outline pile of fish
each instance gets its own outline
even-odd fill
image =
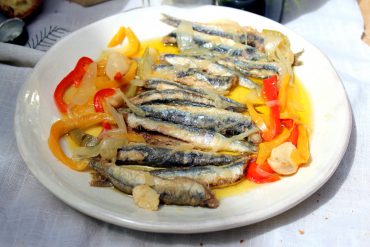
[[[136,186],[147,185],[158,194],[161,202],[167,204],[199,206],[214,208],[219,205],[210,188],[231,185],[241,180],[251,154],[256,154],[258,145],[261,140],[260,131],[247,113],[246,106],[225,96],[238,84],[252,89],[260,87],[250,78],[265,78],[278,73],[280,69],[279,64],[267,60],[264,50],[264,39],[258,32],[250,28],[235,28],[235,23],[215,24],[189,23],[163,14],[163,22],[178,28],[163,38],[164,45],[181,45],[179,54],[161,54],[156,63],[152,65],[150,75],[145,78],[138,94],[130,99],[130,103],[136,110],[131,107],[118,109],[119,114],[123,114],[129,131],[143,136],[146,143],[130,143],[119,148],[114,161],[95,158],[90,161],[90,165],[99,175],[100,181],[107,185],[112,185],[126,193],[131,194]],[[191,39],[182,31],[190,26]]]

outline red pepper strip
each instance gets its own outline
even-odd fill
[[[61,113],[66,113],[67,111],[67,105],[64,101],[64,95],[67,89],[74,84],[77,88],[78,87],[86,71],[86,66],[92,63],[94,61],[93,60],[87,57],[81,57],[77,63],[74,69],[65,77],[62,80],[57,86],[54,93],[54,98],[56,105]]]
[[[262,134],[262,136],[265,141],[269,141],[275,138],[281,132],[280,119],[280,113],[278,97],[278,93],[277,76],[273,76],[263,80],[263,85],[262,94],[268,105],[270,110],[270,121],[269,128],[265,131]]]
[[[255,161],[251,161],[248,166],[246,176],[247,179],[253,182],[258,183],[265,183],[274,182],[280,180],[280,176],[277,174],[273,172],[270,172],[266,171],[259,166],[257,164]],[[269,166],[268,163],[266,167]]]
[[[290,142],[297,147],[298,135],[299,137],[298,125],[293,121],[295,120],[289,119],[282,119],[280,120],[282,125],[290,129],[291,129],[291,133],[287,141]]]
[[[276,173],[271,167],[267,161],[266,161],[261,165],[259,165],[259,169],[260,168],[265,171],[269,173],[273,173],[272,174]]]
[[[94,97],[94,107],[96,112],[104,112],[104,110],[102,102],[105,97],[107,97],[111,96],[115,94],[115,90],[111,88],[107,88],[97,91]],[[111,129],[111,128],[110,124],[104,121],[103,120],[102,125],[105,130],[107,130]]]
[[[281,119],[280,122],[281,120],[281,125],[285,126],[286,128],[291,129],[293,126],[295,124],[293,119]]]
[[[117,72],[114,77],[115,82],[116,81],[120,81],[119,82],[122,80],[123,76],[123,74],[119,72]]]

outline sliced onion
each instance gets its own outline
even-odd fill
[[[122,135],[127,133],[127,130],[126,132],[122,129],[117,128],[115,129],[106,130],[102,132],[101,133],[98,137],[100,139],[108,138],[117,136]]]
[[[136,95],[136,93],[138,86],[135,85],[130,83],[130,84],[127,89],[125,93],[127,97],[132,97]]]
[[[121,95],[126,104],[131,111],[137,115],[140,116],[144,117],[145,116],[145,112],[140,108],[131,102],[127,96],[123,93],[121,91]]]
[[[146,49],[143,56],[142,57],[139,61],[138,66],[139,66],[138,71],[138,75],[139,79],[144,80],[148,79],[150,76],[152,71],[152,67],[154,63],[158,60],[159,56],[159,52],[156,49],[152,48],[146,48]]]
[[[253,128],[251,129],[246,131],[240,134],[233,136],[229,138],[230,142],[243,140],[244,139],[249,136],[260,131],[259,130],[258,128]]]
[[[72,157],[74,158],[81,159],[85,159],[95,157],[99,155],[100,153],[100,144],[97,145],[93,147],[78,147],[73,150],[73,152]]]
[[[117,154],[117,150],[125,145],[129,144],[127,143],[129,142],[125,139],[121,138],[109,138],[107,139],[103,139],[100,145],[100,154],[103,159],[106,159],[111,160],[114,162],[115,162]]]
[[[108,55],[106,66],[105,69],[106,74],[109,78],[111,80],[115,80],[115,76],[119,73],[122,75],[125,75],[129,69],[130,65],[130,61],[127,57],[120,53],[116,52],[113,52]]]
[[[193,40],[194,32],[191,23],[186,21],[182,21],[179,25],[176,31],[176,37],[177,45],[181,52],[194,49],[196,47]]]
[[[131,80],[130,83],[132,85],[140,87],[144,86],[145,82],[143,80],[137,79],[133,79],[135,80]]]
[[[289,39],[285,35],[280,32],[271,30],[263,30],[262,32],[265,42],[265,50],[269,60],[275,61],[279,63],[284,70],[282,74],[288,73],[291,77],[290,76],[291,82],[294,78],[293,75],[292,66],[294,62],[294,54],[291,49]]]
[[[97,72],[97,65],[94,61],[93,63],[89,64],[85,74],[83,77],[81,82],[75,93],[71,99],[71,104],[74,105],[82,105],[86,103],[89,99],[95,93],[96,89],[94,79],[96,78]]]
[[[127,127],[122,114],[118,113],[118,111],[108,103],[108,100],[106,100],[105,109],[104,110],[110,114],[113,118],[118,126],[119,129],[123,129],[121,130],[125,133],[127,133]]]

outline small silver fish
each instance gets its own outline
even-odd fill
[[[242,112],[246,111],[246,106],[227,97],[222,96],[199,88],[196,88],[185,85],[175,82],[157,78],[152,78],[147,80],[146,80],[143,87],[146,89],[152,89],[161,91],[162,90],[173,89],[182,90],[197,94],[203,97],[209,98],[214,101],[216,98],[216,102],[222,101],[226,105],[228,110],[234,110],[232,111]]]
[[[187,91],[198,94],[205,95],[206,93],[202,90],[198,88],[189,87],[189,86],[172,81],[160,78],[151,78],[147,80],[145,80],[143,87],[144,89],[153,90],[158,90],[158,91],[170,89],[174,89]]]
[[[227,136],[237,135],[242,133],[248,131],[252,134],[258,132],[258,129],[252,121],[250,116],[248,116],[238,113],[216,108],[210,107],[184,106],[175,106],[159,104],[153,105],[144,105],[139,107],[145,112],[145,116],[187,126],[211,130]]]
[[[210,35],[217,36],[234,40],[243,44],[247,44],[257,48],[263,51],[264,45],[264,39],[262,35],[254,29],[250,28],[243,28],[238,25],[229,23],[224,23],[226,24],[220,23],[214,24],[204,23],[190,22],[194,31]],[[163,18],[162,17],[161,21],[169,25],[174,27],[178,27],[183,20],[176,18],[166,14],[162,14]]]
[[[95,159],[90,161],[89,166],[110,180],[110,181],[116,188],[125,193],[132,194],[132,191],[135,186],[146,184],[156,191],[160,195],[160,199],[163,203],[168,204],[198,206],[213,208],[218,207],[219,203],[212,192],[204,185],[192,179],[186,178],[179,178],[167,179],[152,175],[146,171],[138,170],[107,163],[103,163],[100,161]]]
[[[245,106],[237,102],[227,98],[214,94],[214,97],[209,97],[211,96],[207,94],[203,94],[193,91],[184,90],[178,89],[167,89],[163,90],[152,90],[143,92],[130,99],[132,103],[138,105],[149,104],[164,103],[178,105],[206,106],[237,111],[245,111]]]
[[[257,150],[257,146],[251,143],[242,141],[238,141],[231,138],[228,138],[218,133],[213,131],[175,124],[171,123],[148,118],[139,117],[134,114],[127,114],[127,123],[130,128],[138,129],[142,128],[148,131],[155,131],[168,136],[182,140],[186,142],[190,143],[196,147],[204,150],[221,151],[227,151],[245,153],[255,153]]]
[[[280,70],[281,70],[279,65],[278,64],[274,62],[254,61],[250,61],[238,59],[234,59],[229,58],[225,59],[220,59],[216,62],[230,69],[235,70],[242,74],[243,75],[248,77],[259,78],[264,79],[270,77],[270,76],[278,74]]]
[[[255,83],[235,70],[233,70],[215,62],[212,62],[212,59],[199,56],[182,55],[174,54],[163,54],[159,57],[161,61],[175,66],[181,66],[185,68],[199,69],[200,70],[205,71],[210,74],[222,76],[237,76],[239,85],[249,88],[257,88],[260,86]]]
[[[121,147],[118,151],[116,164],[120,165],[129,164],[137,164],[152,167],[185,167],[202,166],[211,165],[218,166],[228,164],[242,157],[238,155],[231,155],[200,151],[198,150],[186,150],[176,149],[176,147],[155,146],[144,144],[132,144]]]
[[[217,53],[221,55],[226,55],[234,57],[242,57],[249,60],[266,60],[267,56],[256,48],[252,46],[245,44],[238,43],[231,39],[211,35],[199,32],[194,31],[192,36],[192,40],[186,42],[191,42],[198,47]],[[166,45],[177,45],[177,35],[176,31],[174,31],[162,38],[162,42]],[[189,52],[192,53],[191,49]]]
[[[237,84],[238,78],[237,76],[226,76],[212,75],[197,69],[188,68],[190,69],[177,68],[173,65],[161,64],[153,66],[153,71],[155,76],[167,78],[186,85],[188,86],[214,91],[220,94],[224,95],[228,93],[231,89],[231,88]]]
[[[171,178],[182,177],[191,178],[202,183],[211,187],[217,187],[230,185],[236,183],[244,177],[244,171],[248,163],[249,157],[245,157],[226,165],[220,166],[209,165],[209,166],[186,167],[182,168],[170,168],[155,170],[150,171],[151,174],[164,178]]]

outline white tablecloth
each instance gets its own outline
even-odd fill
[[[115,226],[84,215],[71,208],[55,197],[34,178],[18,153],[13,130],[13,122],[17,91],[32,71],[32,67],[44,53],[33,49],[4,44],[0,44],[0,189],[0,246],[72,246],[185,246],[189,245],[202,246],[370,246],[370,182],[369,155],[370,139],[368,127],[370,126],[370,48],[361,42],[360,38],[363,28],[363,23],[356,1],[351,0],[301,1],[300,7],[289,5],[283,20],[286,25],[320,48],[331,60],[345,86],[353,111],[354,122],[348,150],[334,175],[320,190],[294,208],[276,217],[250,226],[215,233],[185,235],[145,233]],[[109,15],[137,5],[139,1],[111,1],[86,9],[65,0],[45,1],[44,11],[29,27],[30,37],[34,39],[46,28],[59,27],[61,37],[78,28]],[[50,44],[40,43],[33,48],[40,50],[47,50],[54,40]],[[19,60],[19,53],[24,55]]]

